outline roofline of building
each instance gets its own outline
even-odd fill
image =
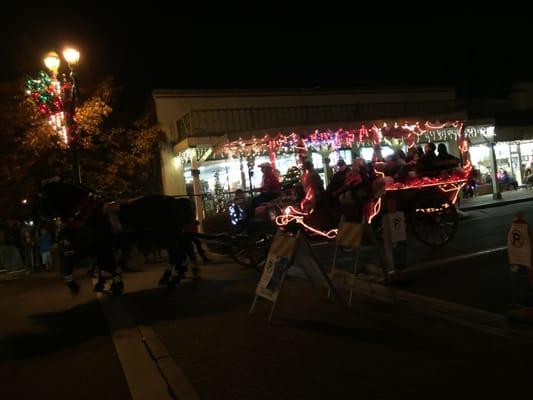
[[[345,94],[393,93],[397,93],[418,92],[422,93],[433,92],[455,92],[455,87],[449,86],[418,86],[416,87],[406,86],[404,87],[374,87],[352,88],[310,88],[248,89],[155,89],[152,93],[154,98],[193,97],[250,97],[259,95],[264,96],[283,96],[306,95]]]

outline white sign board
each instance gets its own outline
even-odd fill
[[[274,302],[277,300],[284,276],[292,262],[295,250],[300,237],[293,237],[284,235],[278,231],[275,237],[270,249],[264,269],[256,290],[256,295]]]
[[[508,252],[509,264],[512,264],[526,266],[531,269],[531,246],[528,225],[525,223],[521,223],[513,222],[510,229],[507,242],[508,246]]]
[[[291,263],[291,257],[284,256],[280,256],[273,254],[275,255],[269,255],[267,260],[260,280],[256,290],[256,295],[260,296],[273,302],[276,301],[280,291],[283,278]]]

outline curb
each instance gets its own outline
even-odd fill
[[[19,279],[27,278],[30,274],[28,270],[16,270],[14,271],[4,271],[0,272],[0,282],[11,281]]]
[[[533,196],[531,197],[526,198],[511,200],[495,200],[494,202],[481,204],[463,207],[459,207],[460,212],[461,211],[466,211],[498,207],[503,206],[520,203],[526,202],[533,201]]]

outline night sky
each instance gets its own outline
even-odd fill
[[[512,17],[459,17],[430,21],[421,18],[399,24],[386,22],[359,25],[354,22],[330,23],[305,21],[275,24],[209,23],[197,24],[183,23],[187,18],[164,9],[154,12],[147,10],[126,13],[123,9],[108,7],[104,9],[61,11],[44,19],[40,8],[29,7],[16,11],[10,16],[15,23],[9,24],[1,38],[0,82],[36,74],[41,67],[42,54],[51,49],[60,50],[64,44],[71,43],[81,49],[82,57],[78,73],[80,85],[96,82],[106,75],[113,75],[124,90],[124,102],[133,108],[144,106],[153,88],[267,88],[350,87],[424,85],[456,85],[460,97],[505,96],[514,81],[533,80],[533,30],[525,22],[518,22]]]

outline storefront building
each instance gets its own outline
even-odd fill
[[[272,161],[282,177],[297,162],[300,154],[287,146],[284,151],[268,152],[256,152],[251,166],[249,158],[233,156],[221,150],[225,145],[243,140],[249,141],[269,136],[297,134],[302,135],[317,131],[333,131],[341,129],[359,128],[365,124],[403,124],[407,121],[464,121],[467,115],[457,111],[454,88],[412,88],[390,90],[330,91],[323,90],[303,91],[225,91],[221,92],[205,91],[180,91],[158,90],[154,94],[158,119],[166,134],[167,141],[161,148],[162,172],[164,192],[169,195],[194,195],[199,218],[205,213],[201,197],[207,197],[217,189],[226,192],[260,186],[261,174],[256,166],[265,161]],[[308,155],[325,178],[324,160],[333,166],[341,157],[349,164],[356,155],[369,160],[372,156],[372,147],[355,147],[337,148],[330,152],[310,151]],[[393,151],[384,144],[383,156]]]

